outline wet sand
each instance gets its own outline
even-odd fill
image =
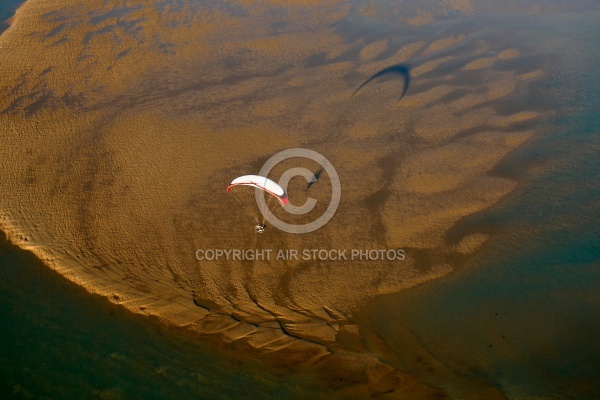
[[[53,398],[58,395],[63,399],[128,399],[141,398],[164,399],[200,398],[265,399],[296,398],[326,399],[327,397],[308,375],[298,374],[292,375],[266,367],[256,358],[244,357],[216,341],[210,341],[192,334],[184,329],[162,324],[156,319],[134,314],[100,296],[93,295],[69,281],[42,263],[31,253],[10,245],[0,232],[0,315],[4,321],[10,321],[0,333],[0,341],[11,344],[0,349],[0,392],[3,398],[12,399]]]
[[[362,339],[354,314],[377,296],[398,292],[451,273],[455,257],[476,251],[488,238],[478,233],[447,244],[445,234],[462,218],[492,206],[518,186],[514,180],[489,174],[502,159],[538,133],[539,120],[550,112],[528,104],[529,86],[545,77],[542,59],[529,56],[530,49],[520,47],[519,37],[457,19],[448,21],[434,13],[401,26],[406,35],[395,35],[392,22],[383,21],[380,32],[357,37],[354,28],[371,24],[372,13],[348,3],[267,2],[255,5],[224,1],[213,6],[142,1],[132,5],[94,0],[74,8],[69,2],[30,0],[19,9],[11,27],[1,35],[0,70],[7,88],[0,100],[0,134],[7,145],[2,149],[1,226],[12,242],[31,251],[49,266],[82,287],[128,309],[212,337],[286,368],[318,370],[339,391],[425,398],[440,392],[377,359]],[[325,155],[338,171],[343,188],[342,203],[334,219],[317,232],[293,237],[273,229],[258,238],[223,188],[234,176],[256,172],[271,154],[292,147],[308,147]],[[405,248],[408,258],[401,262],[198,262],[194,256],[198,248]],[[400,62],[412,65],[412,83],[405,97],[397,103],[401,82],[387,79],[367,86],[351,98],[358,85],[378,70]],[[453,12],[468,16],[474,12],[469,2],[452,2]],[[327,198],[328,185],[317,185],[315,195]],[[487,387],[489,398],[500,395]]]

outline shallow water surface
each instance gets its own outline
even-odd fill
[[[541,46],[559,46],[564,57],[547,67],[554,79],[536,89],[550,95],[557,112],[546,122],[545,133],[512,154],[497,167],[496,174],[518,178],[523,186],[490,209],[466,218],[447,235],[449,240],[469,232],[481,232],[494,235],[488,244],[451,277],[427,284],[407,293],[380,297],[364,312],[366,330],[372,329],[382,338],[397,364],[426,382],[443,387],[458,397],[469,396],[477,391],[468,385],[487,385],[499,388],[508,399],[550,398],[573,399],[600,399],[600,299],[597,294],[600,287],[600,191],[600,118],[597,111],[600,89],[596,76],[600,73],[597,16],[549,17],[542,37],[530,37]]]
[[[5,0],[0,3],[0,35],[7,27],[8,29],[8,24],[7,20],[13,16],[15,11],[25,0]]]

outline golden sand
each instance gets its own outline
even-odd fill
[[[367,45],[361,49],[360,54],[360,59],[364,61],[371,60],[378,56],[388,48],[387,41],[381,40]]]
[[[439,39],[429,45],[425,50],[425,54],[441,51],[456,45],[466,39],[466,36],[462,34],[458,34],[457,36]]]
[[[189,4],[180,11],[159,12],[152,1],[138,1],[135,8],[115,0],[79,2],[30,0],[19,9],[11,27],[1,36],[0,73],[8,90],[0,98],[0,134],[3,139],[0,222],[12,241],[28,249],[68,279],[137,313],[157,316],[163,321],[257,352],[272,362],[294,368],[310,366],[323,373],[355,378],[365,395],[395,390],[394,395],[424,398],[439,392],[382,363],[362,343],[353,315],[377,295],[397,292],[449,273],[453,266],[442,260],[424,268],[409,250],[405,261],[305,262],[281,261],[228,262],[196,261],[197,248],[407,248],[438,254],[474,252],[487,238],[467,237],[458,246],[445,244],[444,233],[465,216],[488,208],[516,187],[512,181],[487,175],[498,162],[536,132],[521,129],[521,124],[540,118],[537,112],[522,110],[512,115],[499,114],[491,103],[508,97],[529,80],[543,76],[542,69],[526,74],[493,70],[495,58],[482,55],[495,44],[481,42],[475,48],[449,55],[448,50],[467,41],[467,35],[423,38],[394,50],[389,40],[351,41],[329,27],[347,16],[350,8],[328,3],[285,1],[231,3],[247,7],[250,16],[242,17],[223,8]],[[334,219],[318,231],[297,237],[271,229],[259,238],[224,187],[236,175],[255,173],[271,154],[292,147],[309,147],[325,155],[338,171],[343,187],[342,203]],[[397,102],[402,85],[398,80],[373,83],[351,98],[356,86],[383,67],[415,59],[412,84],[406,98]],[[266,10],[290,7],[278,22],[286,32],[273,35]],[[520,56],[516,49],[498,49],[498,60]],[[472,13],[470,2],[452,1],[450,7]],[[327,195],[329,187],[320,183],[314,186],[315,195]],[[450,62],[466,67],[438,74]],[[464,84],[480,79],[477,90]],[[348,61],[347,51],[359,56]],[[120,15],[110,10],[126,7]]]

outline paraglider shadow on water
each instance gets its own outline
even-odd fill
[[[399,75],[404,78],[404,83],[402,92],[400,96],[397,101],[399,101],[403,98],[407,91],[409,87],[410,83],[410,66],[403,64],[396,64],[381,70],[376,73],[369,78],[358,87],[352,95],[351,97],[355,95],[359,91],[366,85],[370,82],[374,80],[383,76],[392,74]]]

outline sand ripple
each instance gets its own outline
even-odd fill
[[[425,32],[410,43],[380,38],[369,43],[331,27],[349,16],[351,7],[324,2],[317,7],[311,2],[222,2],[214,6],[193,2],[181,5],[139,1],[132,7],[113,1],[89,1],[74,7],[71,2],[30,0],[19,10],[12,27],[1,36],[0,71],[6,89],[0,99],[0,131],[3,141],[0,222],[12,240],[33,252],[70,280],[127,308],[226,342],[236,342],[284,366],[310,365],[327,376],[362,383],[365,393],[437,393],[378,360],[363,345],[353,316],[376,295],[397,292],[451,272],[450,254],[474,252],[487,237],[469,237],[458,243],[445,243],[445,232],[462,218],[491,206],[516,187],[513,181],[488,175],[495,165],[534,134],[540,110],[521,109],[507,114],[497,106],[534,80],[545,76],[540,65],[529,71],[494,68],[501,62],[519,60],[519,50],[479,35],[475,42],[465,32],[445,37]],[[257,171],[264,160],[278,150],[308,146],[326,155],[339,172],[345,194],[336,218],[318,232],[298,237],[272,230],[258,238],[224,187],[235,175]],[[312,262],[198,262],[194,255],[198,248],[405,248],[405,261]],[[402,62],[412,64],[413,82],[405,98],[398,103],[399,81],[375,81],[351,98],[358,84],[381,68]],[[449,6],[468,15],[474,11],[471,2],[452,1]],[[328,185],[314,185],[314,195],[327,196]],[[345,366],[334,374],[331,365]]]

